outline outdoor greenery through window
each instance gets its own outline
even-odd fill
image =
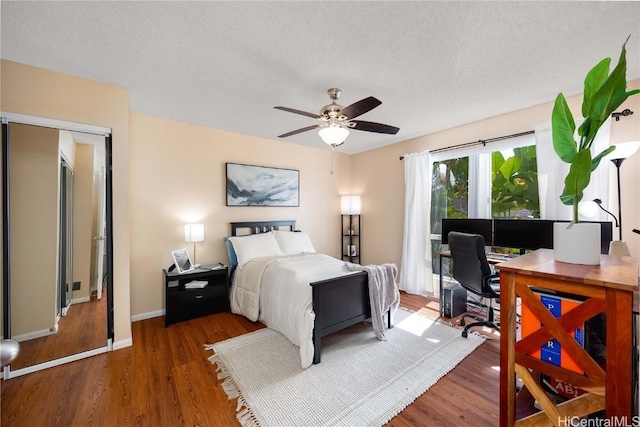
[[[431,232],[433,272],[439,274],[438,254],[441,250],[441,230],[442,218],[540,218],[536,154],[535,144],[522,147],[473,155],[434,162],[432,177]],[[448,265],[443,265],[443,274],[448,275]]]

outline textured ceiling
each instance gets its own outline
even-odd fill
[[[377,97],[383,104],[358,118],[400,127],[397,136],[353,131],[339,151],[356,153],[553,100],[559,90],[568,95],[582,92],[582,81],[589,68],[608,55],[616,61],[623,41],[631,34],[627,47],[628,79],[640,77],[640,2],[377,2],[272,2],[151,2],[33,2],[1,1],[1,58],[128,88],[131,111],[272,139],[283,133],[317,123],[313,119],[273,109],[278,104],[315,113],[329,101],[325,91],[333,86],[342,89],[340,103],[345,106],[368,96]],[[287,142],[324,147],[316,131],[311,131],[287,138]]]

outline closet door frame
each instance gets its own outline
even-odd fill
[[[2,233],[3,242],[2,263],[2,281],[3,337],[11,337],[10,288],[10,256],[9,252],[10,236],[9,222],[10,178],[9,143],[10,137],[9,124],[13,123],[37,126],[103,136],[105,140],[105,169],[106,191],[105,197],[106,209],[106,230],[107,314],[107,340],[105,346],[14,371],[10,369],[11,365],[4,366],[1,378],[8,379],[113,350],[114,326],[113,311],[113,240],[112,155],[112,129],[110,128],[7,112],[0,112],[2,124],[2,200],[3,204]]]

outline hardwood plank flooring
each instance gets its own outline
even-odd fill
[[[103,297],[99,301],[93,295],[88,302],[72,304],[69,308],[67,315],[60,318],[57,333],[47,336],[26,341],[20,343],[21,349],[19,356],[12,363],[12,370],[15,370],[90,350],[107,346],[107,322],[106,295],[103,291]]]
[[[230,313],[221,313],[164,327],[164,317],[155,318],[132,323],[134,346],[1,382],[1,411],[0,424],[4,427],[15,426],[238,426],[235,416],[236,402],[228,400],[219,382],[215,368],[207,359],[211,352],[205,351],[202,345],[219,341],[265,327]],[[489,339],[388,424],[395,427],[416,426],[497,426],[499,418],[499,334],[488,331]],[[402,307],[437,317],[437,302],[432,299],[402,293]]]

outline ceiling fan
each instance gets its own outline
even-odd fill
[[[353,119],[375,108],[381,104],[381,101],[371,96],[363,99],[348,106],[344,107],[340,105],[336,102],[341,94],[341,90],[336,88],[331,88],[327,92],[332,102],[330,104],[323,106],[318,114],[303,111],[281,106],[273,107],[276,109],[306,116],[319,120],[321,123],[292,131],[278,136],[280,139],[315,129],[320,129],[319,134],[323,141],[334,148],[344,143],[350,129],[387,134],[396,134],[399,130],[399,128],[383,124],[372,122]]]

